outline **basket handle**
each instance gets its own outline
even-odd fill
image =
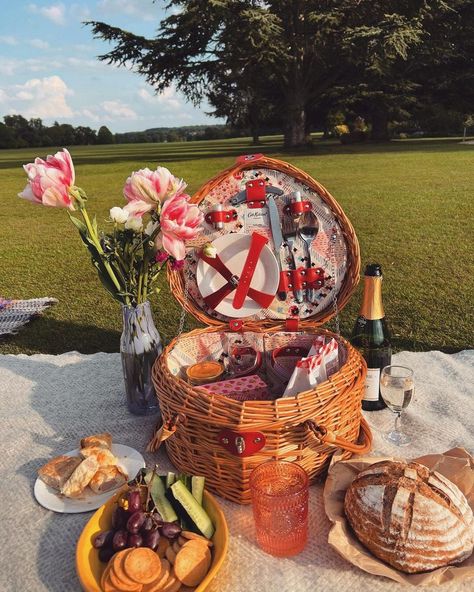
[[[304,424],[316,437],[320,442],[329,445],[339,447],[349,452],[360,454],[366,453],[370,451],[372,446],[373,437],[369,426],[365,419],[362,416],[360,426],[363,439],[361,444],[353,443],[339,437],[333,432],[329,431],[323,426],[318,424],[312,420],[305,421]]]
[[[146,448],[146,452],[156,452],[160,448],[161,444],[175,433],[180,424],[186,425],[186,416],[182,413],[176,413],[169,421],[165,422],[160,421],[155,428],[154,433]]]

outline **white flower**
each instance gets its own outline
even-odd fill
[[[126,211],[122,208],[118,207],[114,207],[110,209],[110,216],[112,221],[121,224],[125,223],[128,219],[129,215],[127,211]]]
[[[142,230],[143,226],[142,219],[138,217],[130,216],[127,220],[125,224],[125,229],[131,230],[136,232],[140,232]]]
[[[144,230],[144,232],[146,235],[151,236],[158,226],[159,224],[159,222],[153,222],[150,220]]]

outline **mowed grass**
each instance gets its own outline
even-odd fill
[[[446,140],[397,141],[386,145],[347,146],[317,140],[313,148],[299,152],[282,151],[280,137],[263,138],[260,145],[252,146],[249,139],[184,143],[71,147],[76,169],[76,181],[90,196],[89,211],[97,213],[99,223],[106,220],[110,206],[123,205],[122,188],[125,180],[132,171],[161,164],[187,180],[191,194],[211,177],[234,162],[236,155],[260,152],[288,161],[310,174],[325,186],[342,206],[355,228],[361,245],[362,263],[381,262],[384,270],[384,299],[386,312],[391,324],[396,349],[453,351],[473,347],[474,272],[472,246],[474,171],[474,146]],[[0,296],[23,299],[45,296],[56,297],[59,303],[16,335],[0,341],[0,353],[59,353],[72,350],[88,353],[99,351],[118,351],[121,328],[121,307],[103,290],[90,263],[87,253],[64,211],[35,206],[15,197],[26,183],[21,165],[56,149],[37,149],[0,151]],[[153,302],[156,323],[166,342],[177,333],[180,311],[162,278],[163,292]],[[351,302],[340,314],[342,334],[350,334],[361,298],[361,283]],[[187,317],[185,330],[197,325],[191,317]]]

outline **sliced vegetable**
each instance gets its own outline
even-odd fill
[[[192,476],[192,484],[191,488],[192,494],[198,503],[202,506],[203,494],[205,483],[205,477],[199,476]]]
[[[178,520],[178,516],[166,496],[165,486],[159,476],[155,474],[149,484],[150,493],[154,503],[163,520],[166,522],[173,522]]]
[[[168,488],[176,481],[176,477],[175,473],[171,472],[168,472],[166,479],[166,488]]]
[[[214,527],[208,515],[202,507],[196,500],[191,493],[186,487],[182,481],[177,481],[170,488],[173,495],[176,500],[180,504],[184,511],[195,526],[204,536],[210,539],[214,533]]]

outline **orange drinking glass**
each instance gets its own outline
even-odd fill
[[[309,484],[308,476],[305,470],[295,463],[284,461],[268,461],[255,468],[250,477],[250,487],[256,532],[257,543],[264,551],[272,555],[282,557],[295,555],[303,550],[306,544],[308,535],[308,506]]]

